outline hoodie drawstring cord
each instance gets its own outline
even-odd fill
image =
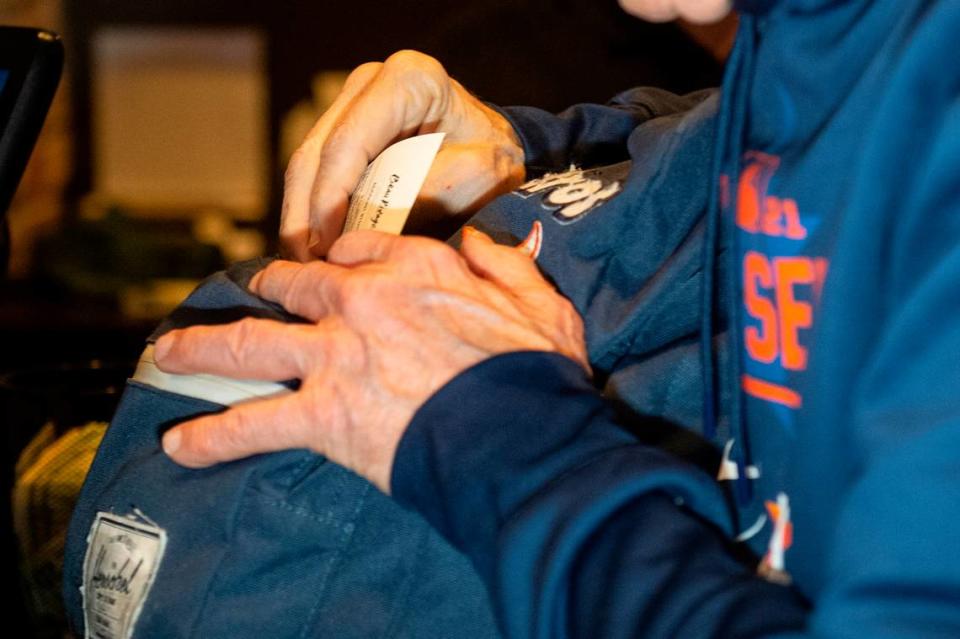
[[[753,18],[748,15],[740,15],[740,31],[725,74],[717,127],[712,171],[713,181],[707,212],[707,225],[703,261],[704,281],[703,304],[701,324],[701,356],[704,379],[704,436],[711,440],[716,436],[719,407],[719,380],[715,372],[717,364],[713,347],[717,255],[719,251],[719,226],[721,222],[728,224],[731,241],[735,236],[732,229],[733,219],[724,219],[720,201],[720,178],[725,162],[729,162],[728,187],[733,201],[740,168],[749,91],[749,76],[752,72],[756,36]],[[731,396],[730,428],[742,451],[738,464],[740,471],[735,482],[735,492],[739,504],[746,504],[752,497],[752,489],[746,469],[752,466],[748,435],[745,425],[739,390],[735,390]],[[735,247],[731,245],[729,252],[733,284],[729,304],[730,347],[729,362],[732,383],[739,386],[739,281]],[[725,154],[729,143],[730,154]]]

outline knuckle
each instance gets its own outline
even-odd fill
[[[559,308],[560,315],[574,324],[582,324],[581,318],[573,303],[568,299],[558,294],[555,294]]]
[[[387,58],[385,65],[391,67],[409,69],[420,69],[426,71],[434,70],[438,68],[442,69],[442,65],[434,58],[421,52],[410,49],[403,49],[394,53]]]
[[[456,261],[459,257],[458,251],[450,246],[442,242],[421,237],[409,237],[406,242],[398,243],[399,256],[403,259],[427,259],[434,262],[443,262]]]
[[[238,341],[241,346],[246,343],[255,336],[256,330],[259,325],[259,321],[253,317],[245,317],[237,322],[237,327]]]
[[[385,63],[385,69],[398,77],[407,88],[420,86],[430,89],[429,93],[440,95],[448,77],[446,70],[440,62],[432,57],[414,50],[401,50],[390,56]]]
[[[420,249],[433,268],[440,273],[448,273],[459,267],[463,259],[456,249],[444,243],[436,242],[426,241],[421,244]]]
[[[216,428],[201,426],[197,426],[189,429],[189,442],[193,455],[206,460],[217,459],[221,446],[217,443]]]
[[[354,251],[353,243],[357,240],[357,233],[345,233],[334,240],[326,256],[328,261],[335,264],[347,262]]]
[[[432,239],[417,237],[409,237],[394,246],[392,257],[404,279],[395,283],[410,285],[416,282],[430,281],[435,283],[444,281],[452,274],[463,271],[465,263],[463,258],[457,250],[446,244]]]
[[[351,126],[351,114],[347,113],[332,125],[320,151],[317,170],[318,176],[324,176],[350,149],[355,143],[355,126]],[[319,194],[315,192],[311,195],[315,197]]]
[[[340,300],[344,311],[348,313],[366,309],[382,292],[384,287],[383,277],[377,274],[370,274],[362,278],[348,277],[343,280],[340,286]]]
[[[234,366],[240,366],[245,358],[246,345],[250,343],[255,329],[256,324],[254,318],[245,318],[240,320],[234,325],[234,329],[227,334],[226,345],[226,352]]]
[[[292,287],[290,293],[291,303],[287,308],[293,308],[294,297],[299,297],[304,301],[298,306],[312,309],[317,315],[325,315],[341,307],[343,302],[345,288],[349,286],[350,277],[341,274],[331,273],[314,277],[312,269],[301,275],[303,282],[300,286]],[[323,264],[315,263],[318,270]],[[297,289],[295,293],[293,289]]]
[[[353,69],[347,79],[347,84],[358,81],[380,71],[384,66],[382,62],[366,62]]]
[[[257,279],[257,287],[258,293],[262,296],[269,296],[272,290],[276,287],[276,283],[281,276],[283,265],[287,261],[283,260],[274,260],[268,264],[255,276]]]
[[[296,184],[299,180],[303,172],[301,168],[305,163],[311,151],[305,142],[295,150],[291,156],[284,174],[284,184],[287,189]]]
[[[383,270],[377,270],[347,282],[342,290],[341,307],[344,318],[348,325],[368,325],[369,321],[381,322],[395,312],[399,301],[403,298],[408,285],[394,273]],[[349,347],[350,343],[338,343],[334,346],[338,350]]]
[[[292,441],[298,441],[303,445],[319,453],[333,458],[337,456],[336,435],[340,429],[340,422],[335,419],[338,400],[337,394],[330,391],[329,387],[321,383],[306,382],[301,390],[306,400],[298,406],[297,413],[285,427],[291,430],[288,435]],[[311,427],[322,422],[322,428]]]
[[[582,339],[584,334],[584,326],[582,318],[572,303],[565,298],[562,298],[563,302],[561,307],[564,319],[563,323],[566,333],[571,336]]]
[[[289,312],[307,319],[313,319],[312,315],[318,311],[317,295],[315,292],[303,293],[298,291],[288,290],[283,293],[279,302],[282,307]]]
[[[265,279],[274,279],[282,275],[283,271],[290,263],[283,260],[273,260],[263,268],[261,277]]]
[[[297,270],[293,273],[288,284],[282,290],[280,302],[283,307],[288,309],[297,308],[305,296],[315,295],[317,291],[316,274],[320,267],[319,263],[308,263],[304,267]]]
[[[216,430],[210,429],[208,445],[211,449],[211,456],[222,457],[224,452],[234,454],[245,451],[248,445],[247,435],[250,419],[244,411],[231,411]]]

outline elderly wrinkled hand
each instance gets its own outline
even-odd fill
[[[332,246],[327,262],[274,262],[250,281],[251,291],[309,320],[310,324],[286,324],[270,320],[247,319],[226,326],[196,327],[170,332],[156,343],[157,363],[164,371],[176,373],[210,373],[239,378],[275,380],[297,378],[303,382],[296,393],[239,405],[219,414],[197,418],[165,433],[163,447],[176,462],[191,467],[201,467],[262,452],[306,447],[358,472],[387,493],[396,446],[416,411],[432,394],[461,371],[498,353],[522,350],[555,351],[570,357],[589,370],[581,320],[572,305],[552,288],[523,249],[498,245],[481,232],[466,228],[460,252],[438,241],[363,231],[346,234]]]
[[[438,60],[414,51],[399,51],[384,62],[363,64],[352,72],[339,96],[319,120],[291,159],[287,170],[280,233],[281,244],[289,257],[302,261],[324,256],[342,230],[349,199],[368,163],[393,142],[418,134],[446,132],[445,141],[420,192],[419,203],[429,203],[432,216],[465,214],[524,182],[524,152],[510,123],[497,112],[480,102],[447,74]],[[411,221],[416,224],[424,214],[415,208]]]

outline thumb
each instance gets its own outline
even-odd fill
[[[540,246],[542,235],[542,225],[536,221],[527,237],[520,245],[513,247],[496,244],[488,235],[472,227],[467,226],[462,229],[461,253],[471,270],[476,274],[507,289],[547,288],[552,292],[553,288],[542,276],[534,261]]]
[[[498,245],[487,235],[471,227],[464,227],[461,248],[461,254],[471,271],[511,295],[519,303],[521,311],[538,326],[541,334],[550,338],[559,352],[578,362],[588,374],[592,374],[584,340],[582,320],[571,302],[560,294],[543,276],[538,269],[533,258],[539,250],[542,234],[542,227],[539,222],[534,222],[533,227],[525,240],[516,247]]]

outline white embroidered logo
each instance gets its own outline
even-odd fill
[[[630,169],[630,161],[601,168],[585,170],[571,166],[567,172],[559,173],[550,173],[523,185],[515,192],[520,196],[525,198],[537,195],[543,195],[543,206],[551,210],[555,220],[563,224],[572,223],[615,196],[622,190],[622,182]]]

